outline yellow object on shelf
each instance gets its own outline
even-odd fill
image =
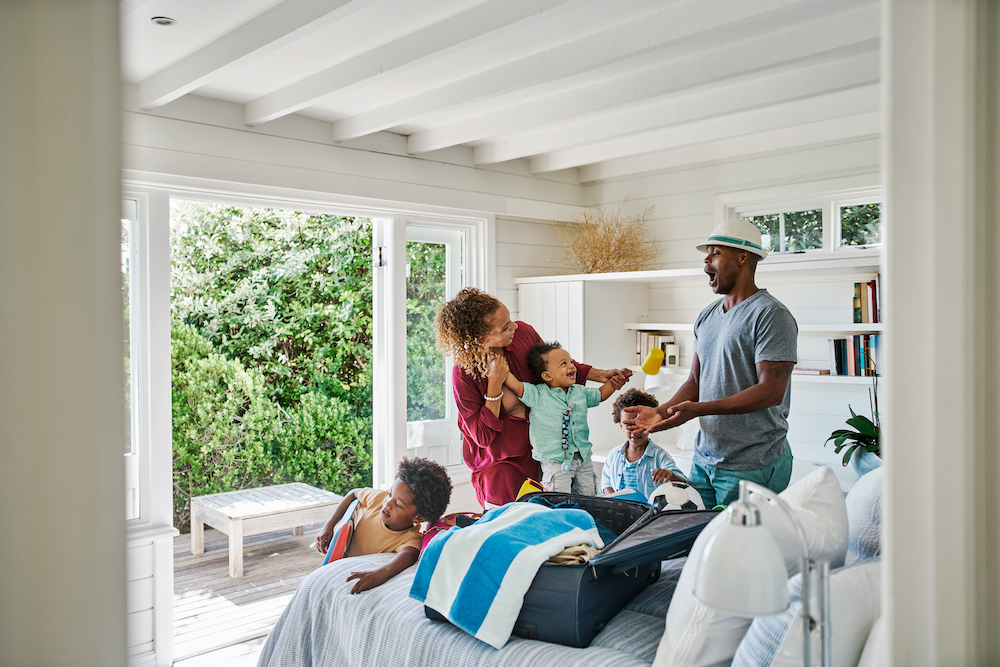
[[[643,372],[648,375],[654,375],[659,372],[664,358],[664,351],[657,347],[650,349],[647,357],[642,366]]]

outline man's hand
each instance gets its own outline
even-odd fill
[[[667,409],[667,416],[663,421],[662,429],[667,429],[676,427],[701,415],[698,409],[699,403],[692,401],[684,401]]]
[[[632,406],[623,409],[622,421],[625,423],[629,431],[639,431],[647,434],[662,429],[657,427],[664,421],[657,409],[647,406]]]
[[[383,584],[391,576],[384,568],[380,568],[372,571],[367,571],[351,572],[350,576],[345,580],[347,582],[356,579],[357,581],[349,593],[354,594],[359,593],[374,588]]]
[[[670,481],[674,481],[688,483],[684,476],[667,469],[657,469],[652,472],[653,481],[660,484]]]

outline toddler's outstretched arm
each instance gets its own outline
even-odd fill
[[[524,393],[524,384],[514,376],[513,372],[508,372],[505,382],[505,386],[511,390],[518,398],[522,398]]]
[[[601,401],[605,400],[624,385],[628,381],[628,377],[622,374],[617,374],[610,377],[611,378],[600,387]]]

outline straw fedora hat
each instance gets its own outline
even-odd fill
[[[715,228],[706,242],[695,247],[701,252],[706,252],[709,245],[726,246],[746,250],[758,256],[762,260],[766,258],[768,253],[762,247],[762,236],[756,225],[744,219],[731,219]]]

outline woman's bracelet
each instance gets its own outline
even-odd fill
[[[501,400],[504,394],[503,390],[501,388],[501,391],[499,395],[495,397],[490,397],[485,394],[483,396],[486,401],[488,401],[492,402]]]

